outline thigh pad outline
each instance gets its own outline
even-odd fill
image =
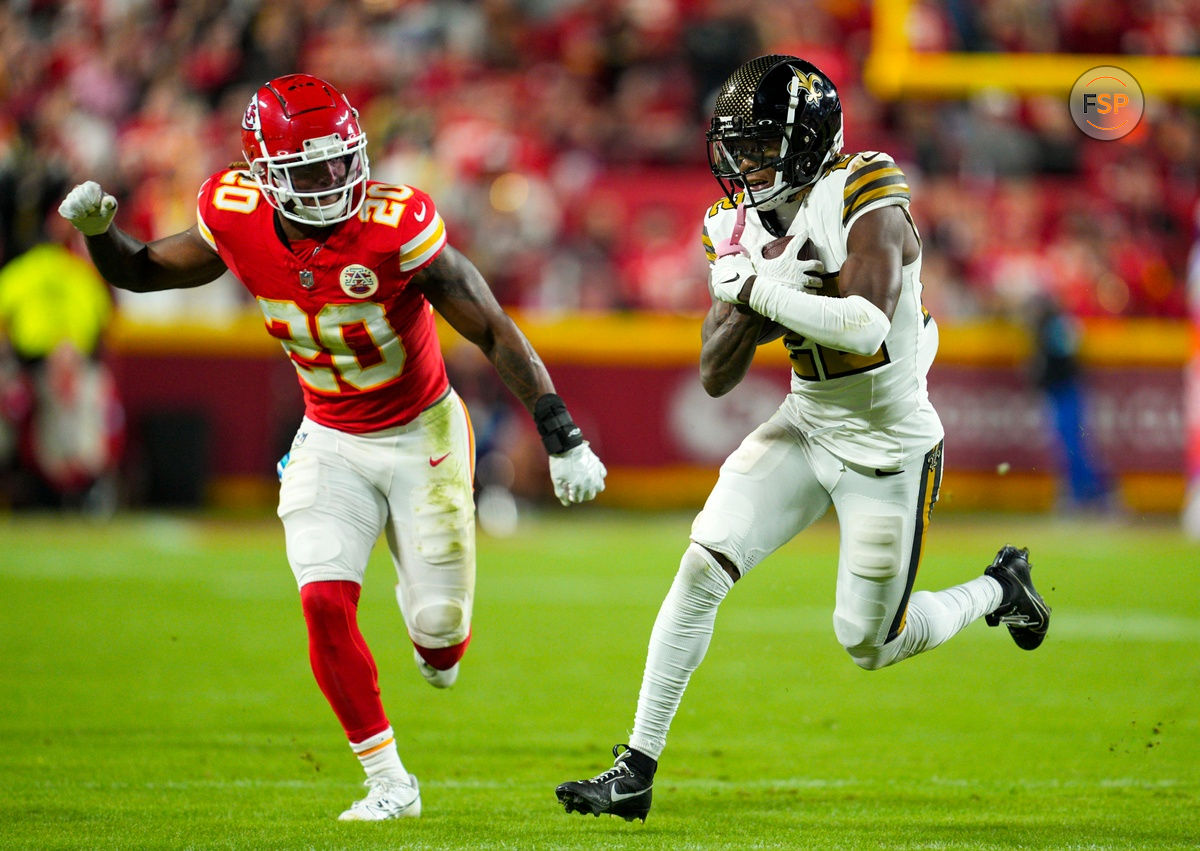
[[[846,554],[849,570],[855,575],[865,579],[883,581],[890,579],[899,573],[903,559],[903,518],[897,515],[869,515],[855,518],[846,543],[850,551]]]

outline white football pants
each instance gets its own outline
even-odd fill
[[[459,644],[469,634],[475,581],[475,536],[473,490],[474,444],[468,413],[460,398],[452,391],[405,426],[364,434],[342,432],[304,419],[295,437],[282,476],[278,514],[284,524],[288,559],[299,586],[316,581],[341,580],[362,584],[368,558],[381,533],[385,533],[397,576],[397,599],[411,639],[422,647],[439,648]]]
[[[692,526],[692,540],[653,627],[630,746],[657,758],[665,745],[667,732],[691,674],[702,660],[711,637],[716,610],[733,584],[712,553],[725,555],[743,575],[834,506],[840,522],[840,549],[833,623],[836,636],[855,662],[865,669],[878,669],[940,644],[1000,604],[1000,584],[984,576],[944,591],[912,593],[930,514],[938,495],[942,465],[942,444],[890,475],[844,462],[787,426],[778,414],[748,436],[721,468],[719,480]]]

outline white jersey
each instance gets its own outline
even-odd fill
[[[885,470],[896,469],[935,446],[943,437],[942,425],[928,397],[926,376],[937,348],[937,328],[922,304],[921,253],[901,270],[901,292],[884,343],[874,355],[862,356],[834,350],[789,331],[783,338],[792,364],[791,395],[784,406],[797,428],[835,455],[849,462]],[[827,274],[839,271],[847,258],[847,234],[861,215],[884,206],[899,205],[908,215],[909,193],[905,175],[887,154],[865,152],[838,158],[807,192],[787,233],[793,237],[792,246],[810,239]],[[713,246],[731,237],[737,215],[735,206],[724,198],[708,210],[704,223],[704,245],[711,265],[717,258]],[[740,242],[755,256],[761,246],[777,238],[765,228],[757,210],[748,207]],[[835,294],[836,277],[826,283],[826,292]]]

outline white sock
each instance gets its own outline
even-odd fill
[[[898,661],[933,648],[945,642],[975,620],[995,610],[1001,603],[1002,589],[998,581],[988,576],[981,576],[960,585],[936,592],[922,591],[912,594],[908,606],[904,630],[892,644],[896,646],[896,655],[890,662]]]
[[[349,743],[365,770],[368,780],[389,778],[407,781],[409,776],[398,754],[393,731],[390,725],[386,730],[359,743]]]
[[[709,551],[693,543],[686,550],[674,581],[662,604],[651,633],[643,681],[639,695],[633,730],[629,740],[630,747],[657,759],[665,746],[667,733],[690,677],[703,659],[711,639],[717,608],[733,585],[732,580]]]

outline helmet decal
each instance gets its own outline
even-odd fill
[[[252,131],[259,131],[261,127],[259,112],[258,99],[256,94],[250,101],[243,116],[241,126],[243,130]]]
[[[810,104],[819,104],[825,93],[818,86],[820,79],[819,75],[815,73],[806,74],[799,69],[793,69],[795,76],[789,84],[789,93],[797,96],[802,88],[806,93],[805,100]]]

